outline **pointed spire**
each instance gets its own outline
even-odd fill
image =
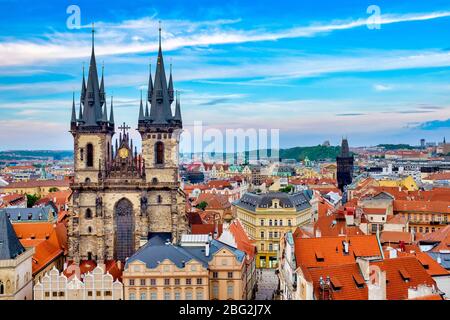
[[[82,73],[82,78],[83,76],[82,85],[80,99],[81,102],[84,103],[84,101],[86,93],[86,89],[85,74],[85,66],[83,62]],[[81,119],[81,116],[80,117]]]
[[[107,110],[107,106],[105,102],[102,115],[102,122],[107,123],[108,121]]]
[[[80,122],[84,122],[83,120],[82,105],[81,101],[80,100],[79,109],[79,117],[78,121]]]
[[[175,111],[174,120],[177,121],[181,122],[182,120],[181,116],[180,101],[180,94],[177,90],[177,93],[176,106]]]
[[[71,122],[72,124],[76,124],[76,119],[75,102],[75,92],[73,92],[73,100],[72,109]]]
[[[159,49],[161,52],[161,30],[162,32],[161,24],[161,20],[159,20]]]
[[[110,124],[114,126],[114,121],[113,106],[113,97],[111,94],[111,99],[110,114],[110,121],[109,119]]]
[[[138,121],[143,121],[145,120],[144,117],[143,103],[142,98],[142,89],[141,92],[140,106],[139,113],[139,117]]]
[[[94,24],[92,30],[92,51],[91,56],[85,97],[83,103],[84,107],[83,114],[83,119],[86,126],[97,126],[98,122],[102,121],[102,117],[103,115],[102,110],[101,95],[99,85],[98,75],[95,55],[94,46]]]
[[[169,103],[171,105],[174,100],[174,92],[172,76],[172,64],[171,62],[170,67],[169,85],[168,87]]]
[[[148,102],[146,102],[145,105],[145,119],[148,119],[149,118],[148,109]]]
[[[153,93],[153,83],[152,76],[151,63],[149,66],[149,79],[148,86],[147,101],[151,102]]]
[[[161,44],[161,24],[159,30],[159,50],[158,55],[157,66],[154,83],[153,92],[151,100],[151,104],[150,119],[153,123],[158,124],[166,124],[172,120],[172,114],[170,106],[170,101],[165,71],[162,51]]]
[[[104,62],[102,62],[102,74],[100,88],[100,94],[101,104],[105,103],[106,102],[105,99],[104,81]]]

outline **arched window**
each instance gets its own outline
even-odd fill
[[[87,208],[89,209],[86,209],[85,216],[86,219],[91,219],[92,217],[92,213],[91,209]]]
[[[158,183],[158,179],[156,177],[152,179],[152,184],[156,185]]]
[[[158,195],[157,198],[157,202],[159,205],[162,201],[162,199],[161,195]]]
[[[92,233],[92,228],[90,225],[88,228],[88,233]]]
[[[164,162],[164,144],[160,141],[158,141],[155,145],[155,163],[158,164],[163,164]]]
[[[91,181],[89,177],[88,176],[85,180],[85,183],[90,183]]]
[[[0,279],[0,294],[4,294],[4,286],[2,281]]]
[[[90,143],[88,144],[87,145],[87,161],[86,165],[89,167],[93,167],[94,157],[93,153],[94,153],[93,149],[93,145]]]

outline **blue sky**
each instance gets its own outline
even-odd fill
[[[97,63],[105,65],[107,96],[114,95],[116,123],[124,121],[133,126],[137,123],[140,92],[147,84],[149,63],[156,64],[158,20],[162,21],[164,59],[167,67],[172,61],[176,89],[181,91],[183,120],[187,128],[196,120],[202,120],[207,127],[222,129],[231,128],[280,129],[280,147],[315,145],[327,140],[334,144],[339,143],[342,136],[347,136],[351,145],[357,146],[384,143],[418,143],[421,137],[431,141],[441,141],[450,131],[450,2],[437,0],[339,1],[286,1],[130,1],[126,4],[106,1],[0,1],[0,149],[72,149],[72,136],[68,133],[72,92],[79,96],[82,63],[88,63],[90,52],[90,24],[95,21]],[[81,10],[81,29],[69,29],[66,25],[68,5],[78,5]],[[367,19],[373,14],[366,11],[370,5],[377,5],[381,12],[379,29],[368,28]]]

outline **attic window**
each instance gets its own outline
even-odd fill
[[[320,251],[316,251],[315,254],[317,263],[318,262],[322,262],[324,261],[324,257],[322,253]]]
[[[399,271],[402,278],[405,282],[408,282],[410,280],[410,276],[408,272],[403,268],[402,267]]]
[[[364,288],[365,281],[364,280],[360,274],[355,274],[354,273],[353,278],[357,287],[361,289],[362,288]]]
[[[429,264],[425,262],[423,262],[421,263],[425,270],[426,268],[428,271],[429,267]]]
[[[339,280],[337,278],[333,277],[329,280],[331,280],[331,285],[332,283],[333,290],[338,291],[343,287],[343,286]]]

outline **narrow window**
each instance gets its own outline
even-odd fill
[[[87,208],[89,209],[86,209],[85,216],[86,219],[92,219],[92,213],[91,209]]]
[[[164,144],[160,141],[158,141],[155,145],[155,152],[156,160],[156,164],[163,164],[164,162]]]
[[[89,143],[87,146],[87,166],[89,167],[93,167],[93,160],[94,162],[93,155],[93,145]]]

